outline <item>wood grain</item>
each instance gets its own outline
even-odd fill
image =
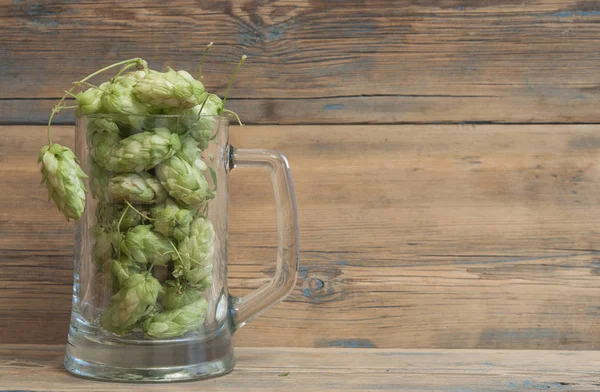
[[[456,125],[396,126],[252,126],[232,128],[232,142],[239,147],[279,149],[289,157],[296,186],[300,224],[300,272],[296,289],[288,299],[236,333],[237,346],[461,348],[528,348],[595,349],[600,343],[598,292],[600,285],[600,249],[598,245],[600,213],[600,125]],[[64,343],[70,312],[72,245],[72,227],[47,202],[35,162],[36,150],[44,141],[44,127],[0,126],[0,176],[3,180],[0,202],[0,343]],[[274,273],[276,225],[272,191],[266,171],[233,170],[230,180],[230,285],[234,294],[241,295],[262,284]],[[55,127],[55,139],[68,145],[72,143],[72,127]]]
[[[243,0],[211,1],[206,0],[148,1],[135,4],[113,0],[95,2],[0,0],[0,62],[0,121],[4,123],[45,123],[51,98],[59,97],[72,82],[106,64],[141,55],[155,68],[173,67],[196,70],[205,45],[213,40],[216,45],[206,60],[204,82],[209,89],[222,94],[241,54],[250,55],[232,91],[231,109],[239,111],[246,122],[268,124],[464,122],[529,122],[592,123],[600,121],[600,82],[599,69],[600,4],[588,1],[521,0],[476,1],[468,0],[431,0],[415,2],[352,1],[314,0],[275,1]]]
[[[122,384],[89,381],[71,376],[62,367],[64,346],[15,346],[0,346],[0,392],[20,390],[43,392],[91,391],[96,392],[131,391],[261,391],[368,391],[379,390],[402,391],[534,391],[538,390],[583,391],[597,391],[600,386],[597,370],[600,365],[600,353],[591,351],[571,352],[567,351],[433,350],[348,349],[250,348],[236,349],[237,363],[234,372],[223,377],[204,381],[156,385]]]

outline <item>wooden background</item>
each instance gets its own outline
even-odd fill
[[[168,66],[194,70],[206,43],[216,42],[205,66],[205,85],[221,95],[240,55],[249,55],[228,103],[250,126],[231,130],[236,146],[276,148],[288,156],[296,183],[301,233],[301,267],[296,289],[286,301],[239,331],[235,343],[245,346],[594,349],[600,345],[600,251],[598,222],[600,218],[600,3],[593,1],[507,0],[334,1],[180,0],[170,2],[64,1],[0,0],[0,198],[0,343],[65,343],[69,316],[72,273],[72,228],[46,200],[35,162],[37,150],[45,142],[43,125],[53,104],[72,80],[119,59],[142,56],[155,68]],[[234,294],[243,294],[265,282],[273,273],[276,241],[274,207],[267,172],[233,171],[231,178],[230,282]],[[72,145],[72,125],[55,128],[55,140]],[[70,125],[73,114],[63,113],[58,122]]]

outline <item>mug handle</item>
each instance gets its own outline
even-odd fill
[[[235,168],[254,167],[267,168],[270,172],[273,185],[276,205],[278,230],[278,244],[276,272],[272,280],[266,285],[241,298],[234,297],[229,294],[229,311],[231,323],[234,330],[238,329],[256,316],[262,313],[278,303],[291,293],[296,284],[298,268],[299,237],[297,211],[293,182],[287,158],[277,151],[261,149],[237,149],[231,146],[230,155],[230,169]]]

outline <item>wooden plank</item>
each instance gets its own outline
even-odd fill
[[[599,347],[597,295],[600,271],[598,242],[600,214],[600,126],[587,125],[523,126],[479,125],[395,126],[252,126],[232,128],[232,141],[239,147],[278,149],[288,155],[295,179],[301,228],[300,271],[297,286],[289,299],[237,332],[236,343],[244,346],[487,348],[542,348],[593,349]],[[72,227],[46,201],[35,163],[36,150],[45,141],[44,127],[0,126],[0,175],[4,185],[0,199],[0,342],[55,343],[65,342],[70,306]],[[230,223],[230,285],[234,294],[241,295],[266,282],[274,270],[276,230],[273,200],[267,173],[242,169],[231,172]],[[55,127],[55,140],[71,144],[70,127]],[[44,329],[36,327],[43,318]]]
[[[289,389],[296,391],[370,391],[377,390],[410,391],[520,391],[551,390],[596,391],[600,386],[597,370],[600,363],[600,352],[587,351],[463,350],[317,349],[283,348],[240,348],[236,350],[237,362],[235,370],[230,375],[205,381],[156,385],[122,384],[90,381],[71,376],[62,369],[64,346],[16,346],[0,346],[0,392],[19,390],[46,392],[55,391],[65,392],[86,390],[95,392],[130,391],[245,391],[279,391]]]
[[[45,99],[57,97],[74,80],[112,62],[136,56],[146,57],[154,68],[172,67],[196,70],[206,42],[214,41],[216,45],[206,60],[204,82],[209,89],[222,94],[237,61],[244,52],[250,56],[232,91],[231,109],[240,111],[248,123],[388,123],[488,121],[497,122],[599,122],[600,76],[595,71],[600,65],[600,55],[596,50],[600,33],[600,8],[596,2],[539,0],[528,1],[502,0],[491,2],[444,0],[391,3],[384,1],[347,0],[341,7],[338,2],[306,0],[199,2],[185,0],[136,4],[116,1],[63,3],[47,0],[36,2],[0,0],[0,32],[3,39],[0,69],[0,120],[4,123],[45,122],[49,103]]]

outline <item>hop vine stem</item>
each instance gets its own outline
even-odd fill
[[[205,49],[201,58],[200,64],[199,67],[199,79],[200,81],[203,77],[203,65],[204,59],[206,55],[213,45],[213,42],[210,42]]]
[[[65,94],[53,108],[50,116],[48,122],[47,131],[48,142],[50,146],[52,144],[51,137],[51,132],[50,132],[52,121],[56,114],[61,110],[66,107],[63,104],[66,98],[71,95],[72,96],[73,90],[81,84],[84,84],[86,81],[95,76],[110,69],[123,65],[127,66],[130,65],[140,66],[144,69],[147,69],[147,64],[143,59],[139,58],[133,58],[131,59],[125,60],[112,64],[94,72],[79,81],[73,83],[73,85]]]
[[[223,98],[223,106],[224,106],[228,96],[231,87],[241,67],[247,58],[247,56],[243,55],[240,60],[231,78]]]

